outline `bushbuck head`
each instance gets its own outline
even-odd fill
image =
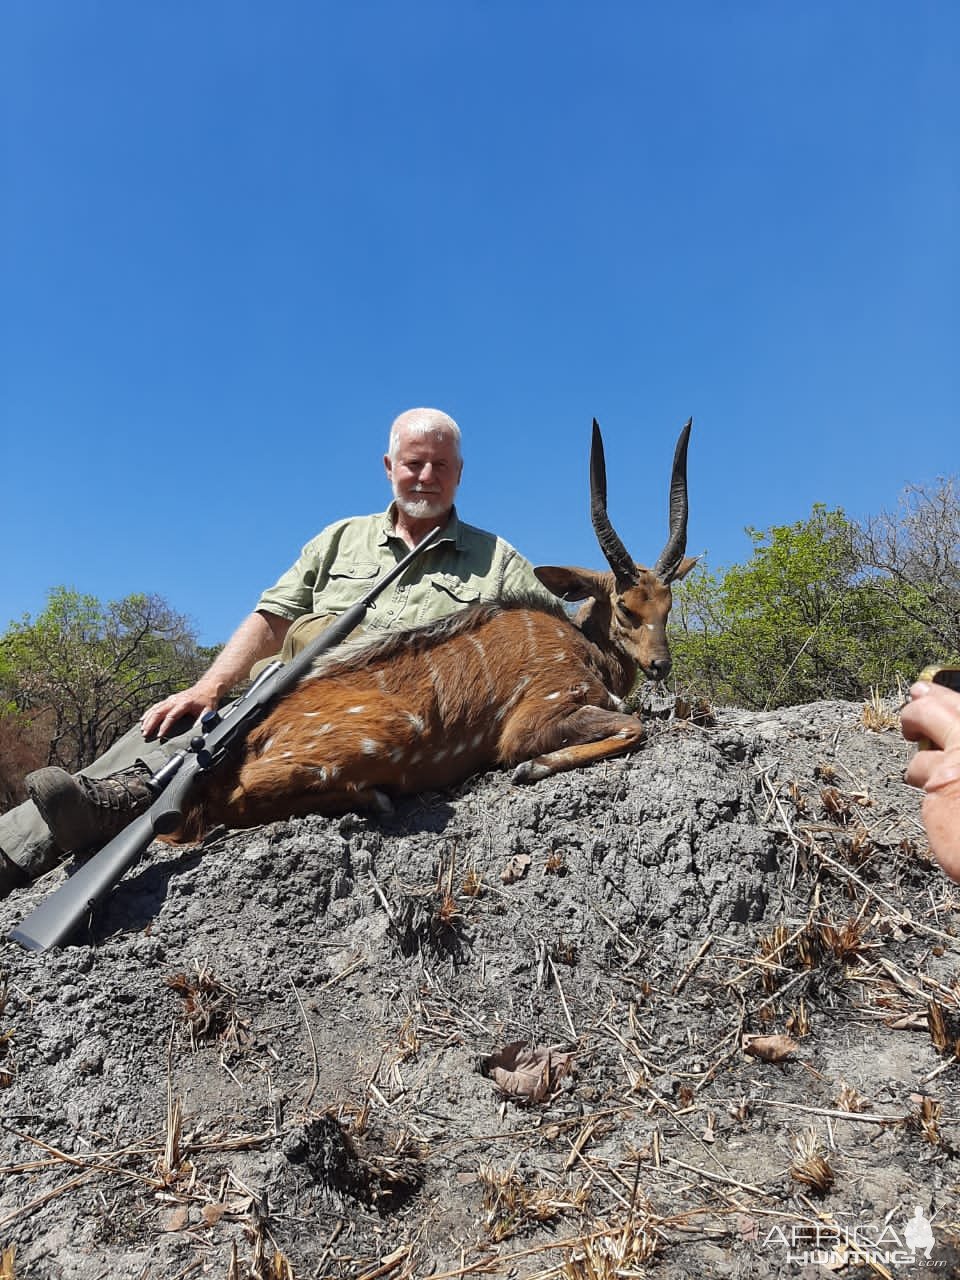
[[[586,636],[603,647],[615,649],[632,659],[649,679],[662,680],[669,674],[671,662],[665,624],[673,601],[669,584],[684,577],[695,564],[697,559],[685,556],[688,505],[686,473],[687,448],[692,423],[690,419],[681,432],[675,450],[670,491],[668,540],[652,570],[633,562],[607,516],[606,472],[603,445],[599,425],[594,418],[590,465],[591,517],[598,541],[612,572],[604,573],[572,567],[540,566],[534,572],[549,589],[567,601],[586,600],[574,620]]]

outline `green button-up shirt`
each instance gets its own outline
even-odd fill
[[[439,619],[477,601],[489,602],[529,596],[556,609],[558,601],[535,577],[531,564],[503,539],[459,520],[455,508],[440,540],[417,559],[377,600],[364,621],[365,630],[406,628]],[[331,525],[306,544],[299,558],[274,586],[262,594],[255,608],[292,621],[305,614],[339,614],[360,599],[381,575],[394,566],[410,549],[396,533],[394,504],[384,513],[349,518]]]

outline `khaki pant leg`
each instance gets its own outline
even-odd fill
[[[323,632],[335,619],[338,615],[330,614],[305,614],[294,621],[288,630],[280,652],[271,657],[260,660],[253,667],[250,674],[252,679],[257,677],[268,664],[278,660],[285,663],[300,653],[315,637]],[[364,628],[358,625],[351,634],[352,638],[363,634]]]
[[[0,815],[0,849],[32,875],[40,875],[61,860],[64,855],[53,845],[49,831],[33,802],[29,800]],[[178,735],[163,742],[145,741],[138,727],[132,729],[115,743],[99,758],[81,772],[93,778],[101,778],[128,768],[140,759],[155,773],[177,751],[187,746],[194,733],[195,720],[182,727]]]

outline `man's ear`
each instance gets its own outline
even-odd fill
[[[533,569],[536,576],[554,595],[571,602],[597,596],[600,592],[601,575],[592,570],[563,566],[538,566]]]

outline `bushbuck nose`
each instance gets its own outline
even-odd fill
[[[672,662],[668,656],[664,658],[655,659],[650,663],[649,672],[650,678],[660,681],[666,678],[671,670]]]

